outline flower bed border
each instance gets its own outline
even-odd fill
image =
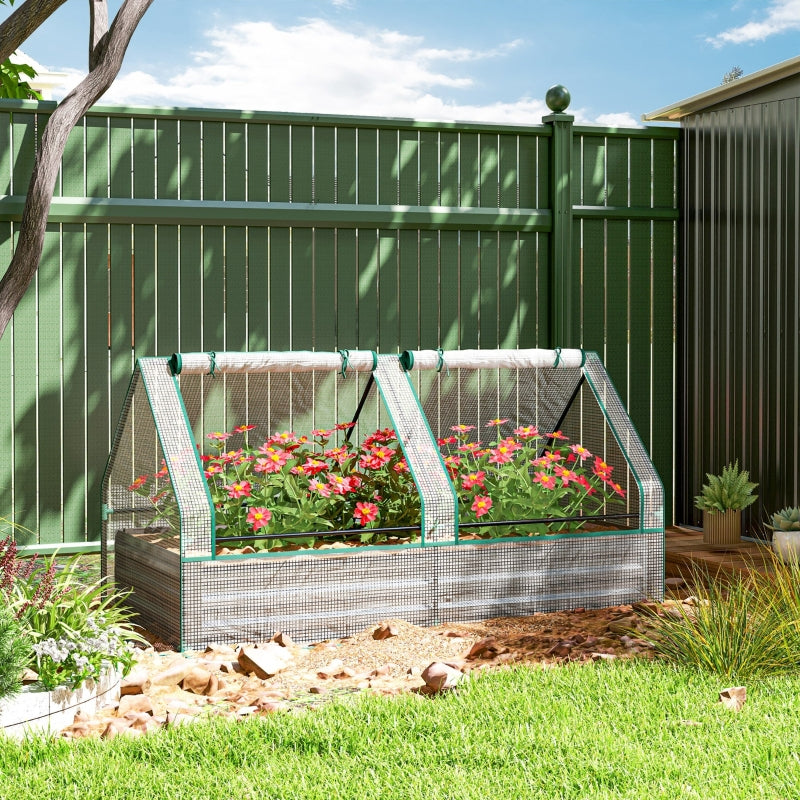
[[[76,713],[81,711],[91,716],[99,709],[117,702],[120,696],[121,672],[109,669],[97,682],[89,680],[76,690],[65,687],[58,687],[50,691],[42,690],[35,684],[25,686],[19,694],[13,697],[0,700],[0,730],[6,734],[18,738],[30,733],[55,733],[72,724]]]
[[[143,530],[119,531],[115,545],[115,581],[120,588],[133,590],[126,602],[136,611],[140,625],[180,649],[199,649],[211,642],[234,643],[263,640],[279,630],[304,643],[351,635],[385,618],[401,618],[420,626],[571,609],[576,607],[597,608],[663,597],[664,556],[662,531],[600,531],[532,538],[417,544],[281,553],[184,558],[147,538]]]

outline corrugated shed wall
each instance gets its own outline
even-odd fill
[[[767,515],[786,505],[800,504],[800,208],[799,102],[796,97],[711,110],[684,121],[684,164],[685,194],[683,295],[679,323],[682,398],[677,437],[680,447],[678,520],[700,525],[700,517],[692,502],[709,472],[716,472],[736,458],[759,484],[759,501],[744,518],[748,532],[757,533]]]

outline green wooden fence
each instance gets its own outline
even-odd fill
[[[601,353],[671,494],[673,463],[674,283],[677,219],[677,131],[663,128],[620,130],[574,127],[568,115],[552,115],[540,126],[507,126],[231,111],[96,107],[71,134],[54,200],[40,270],[0,344],[0,516],[27,528],[17,539],[40,548],[87,549],[99,538],[100,484],[113,430],[135,357],[176,351],[369,348],[389,353],[408,348],[582,346]],[[0,265],[9,263],[36,145],[53,103],[3,100],[0,104]]]

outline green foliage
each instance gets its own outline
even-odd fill
[[[42,99],[41,94],[30,86],[25,78],[34,78],[37,73],[30,65],[18,63],[7,59],[0,64],[0,97],[15,99]]]
[[[21,625],[26,641],[28,664],[36,671],[43,686],[50,689],[60,685],[79,687],[87,678],[95,678],[107,667],[129,670],[133,662],[133,653],[130,642],[141,638],[130,625],[130,613],[120,605],[125,596],[106,590],[100,581],[88,586],[76,579],[75,569],[77,556],[58,569],[55,555],[41,564],[38,558],[18,559],[14,541],[8,538],[0,542],[0,595]]]
[[[786,564],[772,554],[766,573],[757,572],[739,573],[724,580],[697,569],[692,577],[697,603],[692,606],[661,606],[661,614],[652,617],[654,632],[651,638],[657,653],[676,664],[710,672],[728,681],[742,681],[770,675],[800,672],[800,565],[795,561]]]
[[[720,476],[707,473],[707,482],[702,488],[701,494],[695,496],[695,506],[699,509],[709,513],[724,512],[728,510],[741,510],[753,503],[758,498],[753,493],[758,484],[749,481],[749,471],[739,469],[738,460],[724,467]]]
[[[787,507],[776,512],[772,515],[771,524],[766,524],[767,528],[773,531],[800,531],[800,507],[797,506],[793,507]]]
[[[20,690],[22,673],[28,662],[30,649],[30,644],[25,638],[21,624],[15,617],[10,608],[0,606],[0,699],[15,695]]]

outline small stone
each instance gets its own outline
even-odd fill
[[[254,547],[248,545],[240,549],[238,552],[242,554],[252,554],[256,553],[256,551]]]
[[[223,656],[227,656],[236,652],[234,648],[228,645],[215,643],[211,643],[205,647],[204,654],[215,654]]]
[[[344,666],[343,660],[338,658],[333,660],[326,665],[318,669],[316,676],[320,679],[325,679],[332,678],[341,673]]]
[[[611,653],[595,652],[591,652],[591,660],[595,662],[600,661],[613,660],[617,658],[617,655]]]
[[[308,691],[310,694],[319,695],[323,694],[325,692],[325,688],[314,685],[308,688]]]
[[[154,713],[152,702],[147,695],[139,694],[130,694],[121,697],[117,711],[118,717],[124,717],[130,713],[142,713],[150,715]]]
[[[462,672],[441,662],[433,662],[421,673],[421,678],[430,689],[437,692],[454,688],[464,676]]]
[[[625,616],[613,621],[608,624],[608,630],[612,633],[620,635],[629,634],[634,631],[639,620],[638,616],[632,615],[634,616]]]
[[[384,640],[398,635],[399,631],[396,625],[389,623],[381,623],[372,631],[372,638],[375,640]]]
[[[111,719],[101,734],[101,738],[106,739],[112,739],[123,734],[140,734],[142,731],[134,732],[131,729],[131,721],[124,719]]]
[[[258,706],[252,705],[240,707],[236,709],[236,714],[238,717],[242,717],[251,715],[260,710]]]
[[[187,713],[181,713],[167,712],[165,723],[165,727],[176,727],[197,722],[200,718],[199,716]]]
[[[38,673],[32,669],[28,668],[23,669],[22,679],[21,677],[22,684],[29,684],[38,681],[39,677]]]
[[[681,588],[687,585],[687,583],[685,579],[681,577],[669,577],[665,579],[665,586],[669,588]]]
[[[721,690],[719,694],[719,700],[727,709],[737,712],[741,710],[746,701],[746,696],[747,690],[743,685],[738,687],[731,687]]]
[[[73,739],[80,739],[89,738],[92,734],[92,730],[88,724],[84,722],[76,724],[65,730],[64,734]]]
[[[195,668],[193,662],[189,659],[181,657],[161,672],[157,673],[151,680],[152,685],[176,686],[180,684],[189,672]]]
[[[139,695],[144,694],[151,688],[151,681],[145,669],[137,666],[120,682],[120,696],[131,695]]]
[[[221,663],[219,667],[220,671],[227,674],[242,674],[244,671],[238,662],[226,662]]]
[[[86,712],[82,710],[78,710],[74,715],[73,724],[78,724],[85,723],[89,722],[91,718]]]
[[[489,659],[500,653],[507,652],[508,648],[501,646],[494,637],[486,637],[473,644],[465,657],[469,660],[479,658]]]
[[[408,669],[407,674],[411,677],[417,678],[421,677],[422,670],[419,666],[413,666]]]
[[[282,647],[291,648],[296,646],[293,640],[286,634],[282,632],[276,632],[272,637],[271,641],[276,643]]]
[[[574,643],[569,640],[563,640],[554,645],[547,651],[546,655],[557,657],[565,657],[569,655],[574,647]]]
[[[200,667],[196,667],[186,675],[181,683],[181,687],[186,691],[199,695],[203,695],[207,696],[213,694],[219,690],[219,679],[209,671]]]
[[[263,680],[269,679],[290,665],[294,659],[288,649],[274,642],[270,642],[258,648],[243,648],[238,651],[238,663],[246,673],[253,673],[259,678]]]

